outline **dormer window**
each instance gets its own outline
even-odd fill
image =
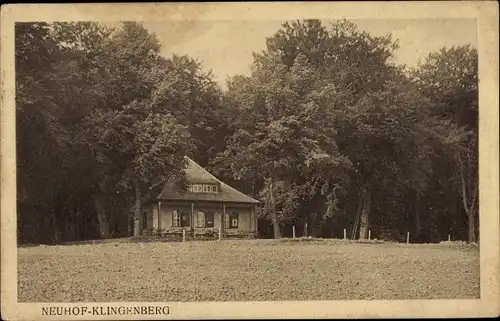
[[[189,184],[188,187],[188,191],[194,193],[208,193],[213,194],[218,193],[218,189],[217,185],[213,184]]]

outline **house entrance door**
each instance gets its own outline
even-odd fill
[[[185,227],[189,227],[190,225],[190,218],[189,211],[187,210],[183,210],[181,214],[181,226]]]
[[[205,227],[214,227],[214,213],[213,211],[209,211],[204,215],[206,215],[205,222]]]

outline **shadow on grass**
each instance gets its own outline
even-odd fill
[[[275,241],[289,243],[317,242],[328,243],[354,243],[373,244],[377,244],[392,243],[394,242],[389,242],[382,240],[373,239],[369,240],[352,240],[346,239],[324,238],[304,237],[301,237],[297,238],[282,238]]]
[[[322,238],[310,237],[270,239],[236,239],[212,240],[186,239],[186,242],[179,241],[165,240],[137,237],[116,238],[80,241],[68,242],[57,244],[18,244],[19,248],[46,246],[88,245],[109,244],[114,244],[118,247],[118,244],[135,243],[187,243],[210,242],[236,243],[247,243],[257,245],[272,244],[276,245],[285,243],[288,244],[340,244],[382,244],[400,246],[426,246],[448,247],[462,249],[479,249],[479,243],[470,243],[463,241],[443,241],[439,243],[409,243],[409,244],[391,241],[374,239],[351,240],[349,239]]]
[[[480,244],[476,243],[471,243],[463,241],[443,241],[439,243],[410,243],[408,244],[399,242],[383,240],[375,239],[361,239],[355,240],[345,239],[325,238],[303,237],[297,238],[283,238],[276,240],[270,240],[282,243],[323,243],[346,244],[382,244],[401,245],[416,246],[420,245],[443,246],[459,248],[478,248]]]

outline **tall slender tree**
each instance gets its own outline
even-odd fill
[[[478,174],[478,116],[478,61],[477,50],[468,45],[449,48],[443,48],[438,52],[430,54],[418,67],[413,74],[415,82],[422,93],[432,101],[431,112],[439,120],[440,126],[449,131],[457,126],[463,134],[447,152],[448,156],[453,158],[457,170],[455,175],[447,179],[460,193],[464,212],[468,219],[468,238],[470,242],[476,242],[476,223],[478,212],[479,179]]]

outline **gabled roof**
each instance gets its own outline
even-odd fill
[[[184,192],[172,182],[167,182],[164,187],[163,190],[157,198],[159,200],[178,200],[201,201],[209,201],[224,202],[241,203],[258,204],[258,201],[242,193],[221,181],[211,174],[205,169],[188,157],[185,157],[187,161],[187,165],[184,171],[186,175],[187,183],[214,184],[218,184],[218,193],[202,193]]]

